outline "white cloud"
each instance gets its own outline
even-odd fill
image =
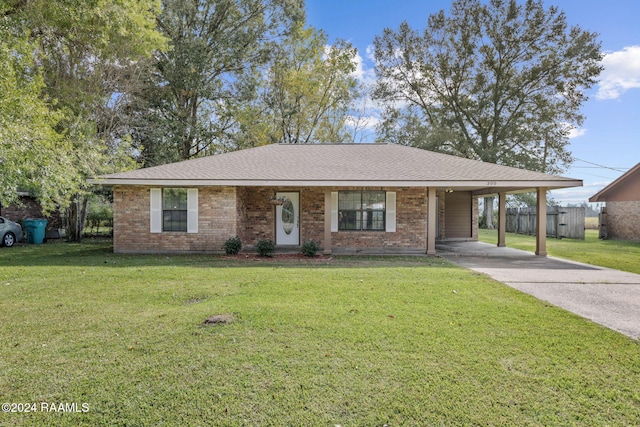
[[[371,62],[375,63],[374,46],[372,45],[368,45],[365,51],[366,55],[366,56]]]
[[[376,134],[375,130],[377,124],[381,121],[378,117],[371,115],[356,116],[352,115],[347,117],[346,121],[346,125],[350,128],[353,133],[354,142],[374,142]]]
[[[553,190],[550,193],[554,200],[563,205],[572,204],[578,204],[589,201],[587,200],[594,195],[608,184],[599,182],[597,183],[588,183],[581,187],[576,187],[563,189]],[[581,178],[571,175],[572,177],[580,179]]]
[[[572,127],[572,128],[569,132],[569,133],[568,137],[571,139],[577,138],[582,136],[586,134],[587,130],[586,128],[578,128]]]
[[[382,120],[378,117],[371,115],[359,117],[351,115],[346,118],[346,123],[349,127],[354,128],[360,129],[369,132],[374,132],[375,128],[379,123]]]
[[[374,68],[369,66],[362,56],[358,52],[355,59],[356,63],[356,69],[354,72],[355,77],[362,83],[368,87],[372,87],[376,80],[375,72]]]
[[[640,88],[640,45],[635,46],[628,46],[619,51],[606,54],[602,61],[604,69],[600,77],[601,79],[596,97],[598,99],[618,99],[626,90]]]

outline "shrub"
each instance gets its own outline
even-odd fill
[[[234,255],[239,253],[239,252],[242,248],[242,244],[241,239],[237,236],[233,236],[235,237],[230,238],[226,241],[225,242],[223,246],[224,246],[225,253],[228,255]]]
[[[302,250],[302,254],[308,257],[314,257],[316,254],[321,248],[320,244],[314,240],[312,239],[310,240],[305,240],[302,245],[301,250]]]
[[[257,252],[261,256],[269,257],[273,257],[275,250],[275,242],[271,240],[267,239],[262,239],[257,242],[256,247]]]
[[[110,204],[95,197],[90,200],[87,211],[85,231],[87,235],[93,235],[100,234],[100,228],[102,227],[113,228],[113,210]]]

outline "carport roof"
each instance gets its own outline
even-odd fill
[[[484,194],[491,194],[499,191],[521,191],[538,187],[559,188],[582,186],[582,181],[574,179],[488,163],[395,144],[273,144],[264,146],[115,174],[100,176],[89,181],[96,184],[112,185],[189,186],[301,186],[383,186],[434,187],[472,190]]]

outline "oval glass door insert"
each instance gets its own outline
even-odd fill
[[[282,211],[281,216],[282,224],[284,231],[287,235],[291,234],[294,226],[294,221],[295,217],[294,208],[292,201],[286,198],[282,206]]]

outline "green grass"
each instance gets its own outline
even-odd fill
[[[28,403],[87,403],[87,413],[0,413],[0,425],[33,426],[121,425],[284,426],[472,426],[550,426],[640,425],[640,343],[444,260],[424,257],[340,258],[318,261],[235,261],[209,256],[125,256],[112,254],[107,243],[33,245],[0,250],[0,388],[3,402]],[[203,326],[203,319],[218,313],[235,313],[235,323],[219,326]]]
[[[549,255],[589,264],[636,273],[640,274],[640,242],[608,240],[598,240],[598,230],[585,230],[585,240],[547,238],[547,251]],[[535,251],[535,236],[530,236],[511,233],[507,233],[506,240],[506,246],[533,252]],[[479,229],[479,240],[493,244],[497,243],[497,230]]]

